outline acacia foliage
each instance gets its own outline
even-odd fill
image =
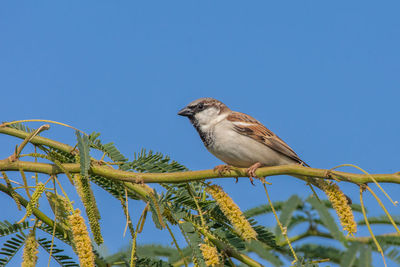
[[[220,265],[245,264],[255,266],[259,264],[278,266],[285,266],[294,259],[284,236],[275,222],[266,226],[258,223],[255,218],[265,216],[272,219],[270,205],[260,205],[248,210],[243,213],[258,236],[256,240],[245,240],[241,234],[237,232],[230,218],[223,212],[218,204],[205,190],[210,184],[201,182],[174,184],[161,184],[163,190],[159,192],[147,186],[150,190],[147,196],[137,191],[135,186],[119,181],[92,174],[89,168],[94,164],[113,164],[114,168],[126,171],[158,173],[187,171],[186,167],[164,155],[143,149],[130,160],[119,151],[113,143],[102,143],[99,133],[93,133],[87,136],[76,132],[77,142],[67,150],[47,144],[35,144],[35,153],[29,154],[35,160],[39,160],[61,166],[65,163],[80,163],[81,173],[79,177],[64,172],[76,186],[84,206],[94,240],[92,245],[98,266],[129,266],[133,264],[137,266],[181,266],[192,263],[205,267],[207,260],[200,248],[200,244],[208,244],[218,250]],[[341,231],[333,214],[331,204],[325,200],[319,201],[313,197],[303,199],[294,195],[287,200],[273,203],[281,221],[291,241],[298,259],[294,266],[319,266],[320,262],[328,261],[332,264],[342,266],[372,266],[371,256],[378,252],[371,238],[347,238]],[[33,211],[33,221],[26,220],[21,223],[10,223],[3,212],[0,224],[0,266],[6,266],[23,246],[29,231],[35,228],[38,244],[61,266],[78,266],[76,255],[69,255],[64,248],[75,247],[72,237],[68,217],[77,199],[68,199],[68,195],[63,194],[60,185],[67,180],[51,177],[46,187],[57,189],[42,195],[38,209]],[[113,255],[106,255],[98,251],[98,245],[102,243],[101,232],[101,210],[97,206],[90,184],[96,184],[118,200],[127,217],[134,246],[130,246]],[[21,184],[34,186],[30,189],[0,181],[0,190],[27,207],[35,187],[39,182],[45,182],[49,177],[35,175],[35,180],[26,182],[26,176],[22,171],[20,177],[13,173],[8,175]],[[166,246],[157,244],[137,245],[143,223],[150,224],[150,217],[153,227],[163,231],[169,231],[173,236],[180,235],[184,236],[185,243]],[[381,235],[378,239],[388,258],[400,264],[400,237],[393,235]],[[138,223],[132,222],[126,204],[132,205],[136,200],[147,204]],[[370,217],[370,224],[391,224],[386,217]],[[21,133],[29,133],[33,130],[21,124],[9,125]],[[103,153],[102,159],[94,159],[91,155],[94,149]],[[361,212],[360,206],[353,203],[352,208],[354,212]],[[52,209],[43,208],[46,200]]]

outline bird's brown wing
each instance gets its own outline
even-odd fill
[[[281,139],[271,131],[258,121],[252,117],[246,114],[238,112],[233,112],[226,118],[234,124],[234,130],[240,134],[251,138],[288,157],[299,163],[305,164],[291,148]]]

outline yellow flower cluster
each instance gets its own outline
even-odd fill
[[[17,194],[12,186],[10,181],[6,173],[2,171],[2,175],[6,183],[10,193],[13,199],[17,205],[18,210],[21,210],[21,204],[18,198]]]
[[[80,209],[76,209],[73,214],[68,217],[72,232],[75,249],[82,267],[95,267],[95,261],[94,263],[95,258],[93,252],[91,242],[88,231],[83,218],[80,213]]]
[[[344,230],[348,231],[348,234],[351,235],[357,232],[357,225],[354,219],[354,214],[353,216],[352,210],[344,193],[340,189],[337,184],[333,183],[324,184],[323,189],[336,212],[340,220],[342,226]]]
[[[249,241],[253,239],[257,239],[257,234],[245,217],[240,209],[233,201],[228,194],[227,195],[219,185],[213,185],[206,188],[206,192],[210,194],[214,199],[217,203],[224,214],[232,224],[234,228],[238,233],[244,240]]]
[[[23,267],[35,267],[38,258],[37,253],[38,255],[38,244],[36,240],[34,231],[31,231],[27,238],[25,242],[25,245],[23,253],[23,261],[21,265]]]
[[[101,231],[99,222],[100,218],[100,214],[92,191],[90,186],[90,182],[88,178],[80,175],[81,174],[75,174],[73,177],[75,186],[78,193],[84,205],[89,222],[90,228],[93,235],[95,241],[98,245],[103,243],[103,238],[101,234]]]
[[[205,260],[206,265],[209,266],[216,266],[220,264],[220,260],[218,252],[216,248],[207,244],[203,244],[205,243],[201,244],[200,245],[200,249]]]
[[[40,196],[41,196],[45,189],[45,186],[42,182],[38,183],[34,192],[32,195],[31,199],[27,206],[26,207],[26,211],[25,216],[17,223],[20,223],[24,221],[27,218],[32,215],[33,211],[34,210],[32,209],[37,207]]]

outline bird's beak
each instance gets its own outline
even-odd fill
[[[188,117],[194,115],[193,111],[190,108],[186,107],[182,109],[177,113],[177,114],[181,116],[185,116]]]

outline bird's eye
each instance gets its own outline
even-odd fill
[[[204,104],[203,103],[199,103],[197,107],[199,110],[203,110],[204,108]]]

